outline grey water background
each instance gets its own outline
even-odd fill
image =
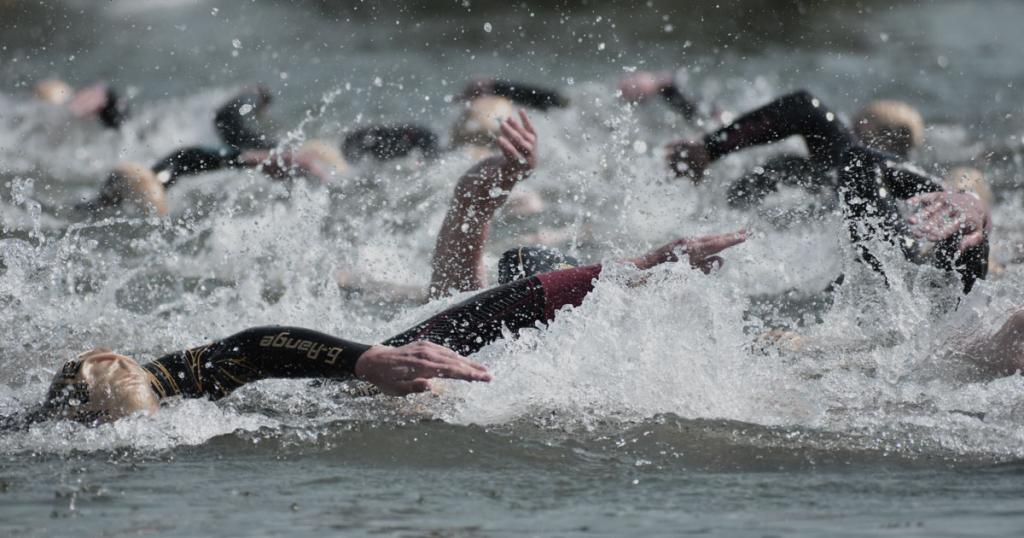
[[[128,217],[80,223],[49,215],[34,203],[67,204],[94,193],[104,173],[122,160],[149,162],[184,144],[213,143],[212,111],[242,85],[263,80],[276,90],[271,115],[280,134],[336,140],[355,125],[412,119],[444,132],[458,113],[450,98],[473,75],[490,74],[563,88],[574,101],[573,109],[534,115],[542,136],[541,166],[525,186],[542,194],[548,209],[540,216],[499,215],[488,258],[545,230],[559,246],[590,260],[611,260],[681,235],[752,227],[756,237],[729,256],[725,271],[708,279],[674,267],[656,273],[644,290],[627,287],[628,269],[610,269],[588,302],[541,332],[487,347],[480,355],[497,376],[490,386],[451,386],[440,397],[352,400],[333,387],[276,381],[245,388],[223,402],[173,402],[156,416],[90,429],[63,422],[0,434],[0,530],[9,535],[384,535],[388,536],[623,535],[817,536],[826,535],[1016,536],[1021,534],[1024,385],[1019,377],[981,381],[946,355],[966,337],[993,330],[1024,298],[1016,248],[1024,234],[1020,210],[1024,6],[1016,2],[546,2],[232,2],[165,0],[0,2],[0,258],[0,321],[0,414],[14,413],[38,402],[55,367],[76,352],[102,343],[144,359],[261,323],[297,324],[364,341],[380,340],[443,306],[394,305],[337,289],[334,274],[344,270],[403,285],[426,286],[432,244],[455,179],[473,160],[455,153],[429,168],[410,161],[357,167],[353,175],[328,186],[284,186],[245,172],[222,172],[184,183],[171,194],[172,218],[162,221]],[[704,102],[738,112],[804,86],[847,114],[872,98],[900,98],[918,105],[930,127],[920,161],[940,171],[967,162],[985,169],[997,191],[995,256],[1007,266],[952,313],[937,312],[920,283],[932,275],[889,259],[906,274],[889,293],[854,285],[811,321],[786,313],[750,314],[750,298],[790,291],[812,294],[841,271],[857,272],[835,215],[792,222],[801,194],[783,191],[758,212],[724,209],[724,185],[774,150],[753,151],[714,168],[721,179],[701,187],[670,181],[661,166],[660,143],[710,127],[685,123],[656,102],[633,110],[614,99],[615,81],[634,69],[684,69],[688,90]],[[137,113],[120,133],[73,120],[30,99],[35,81],[56,74],[77,85],[106,79],[131,92]],[[809,357],[750,353],[750,338],[774,316],[830,342],[856,337],[879,342],[868,349],[839,346]]]

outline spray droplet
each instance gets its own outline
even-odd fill
[[[600,42],[602,43],[599,43],[597,48],[600,52],[601,51],[605,50],[606,46],[604,42]]]
[[[643,154],[647,152],[648,147],[647,143],[641,140],[638,140],[633,143],[632,147],[634,151],[638,154]]]
[[[248,114],[253,110],[253,106],[249,104],[242,104],[244,105],[240,106],[238,111],[241,116],[244,116]]]
[[[492,26],[490,22],[485,22],[483,28],[485,32],[490,33],[492,30]]]
[[[241,49],[242,45],[241,41],[237,38],[232,40],[232,46],[236,49]]]

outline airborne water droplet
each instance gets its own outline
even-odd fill
[[[243,46],[240,40],[236,38],[232,40],[232,45],[235,49],[239,49]]]
[[[492,26],[490,22],[485,22],[483,28],[485,32],[490,33],[492,30]]]

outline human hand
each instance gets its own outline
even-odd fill
[[[427,341],[418,341],[398,347],[378,345],[372,347],[361,355],[355,364],[355,372],[358,378],[368,381],[382,390],[385,394],[403,396],[411,393],[424,392],[431,389],[430,378],[444,378],[471,381],[489,382],[492,378],[483,365],[466,359],[448,348]]]
[[[908,222],[913,226],[911,230],[915,235],[937,243],[960,233],[959,251],[963,251],[983,243],[986,239],[990,223],[988,206],[977,197],[969,193],[944,191],[917,195],[908,200],[911,205],[920,206],[913,215],[908,218]]]
[[[681,238],[660,247],[631,261],[640,269],[647,269],[666,262],[675,262],[679,260],[679,253],[686,254],[692,267],[700,269],[707,275],[716,265],[720,267],[724,264],[724,260],[716,254],[726,249],[744,242],[747,237],[747,231],[742,229],[734,233],[706,236],[695,238]]]
[[[667,145],[668,152],[667,159],[669,167],[677,177],[689,176],[694,183],[700,183],[703,178],[705,168],[710,164],[711,160],[703,141],[682,140]]]
[[[536,167],[538,138],[531,121],[523,110],[518,111],[521,122],[511,117],[505,119],[500,126],[501,136],[496,140],[504,158],[501,168],[505,176],[520,176],[513,181],[518,182],[531,172]]]

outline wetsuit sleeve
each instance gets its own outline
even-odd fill
[[[691,120],[695,118],[698,111],[696,104],[689,98],[681,92],[675,84],[671,84],[660,88],[659,94],[671,108],[683,116],[686,120]]]
[[[349,341],[315,331],[295,327],[269,326],[249,329],[213,343],[170,354],[143,366],[151,376],[151,382],[160,397],[175,396],[221,398],[245,384],[268,378],[320,378],[341,379],[353,377],[357,360],[370,346]]]
[[[179,149],[158,161],[152,168],[157,177],[168,188],[182,177],[213,171],[237,165],[239,152],[231,148],[209,148],[197,146]]]
[[[600,275],[601,265],[592,265],[547,273],[519,280],[478,293],[467,300],[447,309],[412,328],[383,342],[386,345],[399,346],[420,340],[428,341],[448,347],[461,354],[468,355],[501,338],[505,329],[514,332],[554,319],[556,311],[567,305],[578,306],[592,289],[594,280]]]
[[[843,154],[855,145],[855,138],[846,126],[821,102],[806,91],[799,91],[780,98],[760,108],[745,114],[732,123],[705,137],[704,143],[712,162],[737,150],[772,143],[796,135],[804,137],[812,160],[828,167],[837,167]]]
[[[439,152],[439,139],[437,135],[427,128],[419,125],[396,125],[394,126],[371,126],[359,129],[348,135],[343,142],[342,149],[345,158],[352,162],[356,162],[367,156],[371,156],[377,160],[384,161],[403,157],[415,150],[420,150],[427,158],[435,158]]]
[[[542,110],[547,110],[551,108],[563,108],[569,106],[569,99],[556,90],[499,79],[492,82],[492,93],[497,96],[504,97],[520,105]]]
[[[218,109],[215,116],[215,128],[224,143],[235,150],[258,149],[270,149],[276,147],[276,141],[264,133],[257,119],[257,115],[269,105],[269,95],[264,89],[255,88],[250,90],[243,92]]]
[[[99,120],[106,126],[113,129],[118,129],[127,120],[130,115],[130,108],[127,100],[122,98],[112,87],[108,86],[106,92],[107,104],[99,111]]]

